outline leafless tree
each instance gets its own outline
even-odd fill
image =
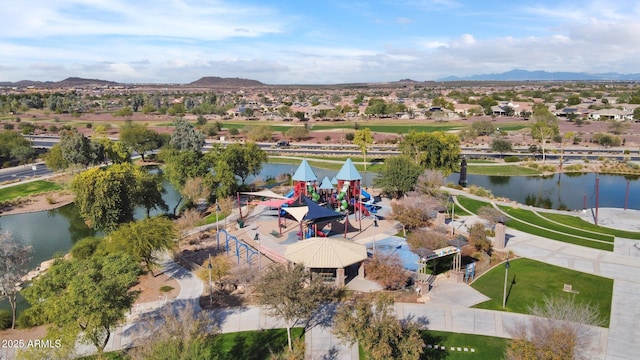
[[[403,198],[391,204],[392,209],[391,218],[401,223],[405,237],[407,229],[415,229],[429,225],[428,224],[430,219],[434,217],[437,211],[441,206],[441,202],[436,198],[422,195],[412,192]]]
[[[218,332],[218,328],[212,325],[204,312],[196,313],[192,305],[188,304],[182,307],[176,308],[172,306],[160,310],[159,316],[147,318],[140,322],[134,341],[135,347],[129,353],[130,358],[134,360],[163,359],[212,358],[215,354],[209,354],[210,350],[206,341],[208,337],[215,336]]]
[[[478,211],[478,216],[487,221],[493,226],[497,223],[504,223],[507,221],[508,217],[503,213],[499,210],[491,206],[482,206]]]
[[[584,358],[586,354],[591,348],[592,335],[593,331],[592,326],[601,326],[603,321],[597,308],[592,305],[575,301],[575,295],[566,297],[547,298],[541,303],[537,303],[529,309],[531,314],[535,316],[526,322],[517,322],[510,331],[513,340],[506,353],[506,358],[510,360],[541,359],[559,360]]]
[[[31,246],[24,245],[17,241],[11,233],[6,231],[0,233],[0,298],[5,297],[8,299],[12,312],[12,329],[15,329],[16,315],[16,298],[21,288],[23,277],[27,275],[29,271],[28,267],[31,257],[33,251]]]
[[[435,196],[441,193],[439,188],[444,185],[445,181],[444,175],[439,171],[427,169],[419,177],[416,186],[416,192],[427,195],[431,196]]]

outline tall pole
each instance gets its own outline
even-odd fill
[[[506,305],[507,285],[508,277],[508,270],[510,266],[508,257],[507,260],[505,264],[505,279],[504,283],[503,300],[502,306],[503,308],[504,309]]]
[[[209,262],[208,266],[209,272],[209,291],[210,305],[212,305],[212,269],[211,254],[209,254]]]
[[[376,254],[376,237],[375,239],[376,233],[376,229],[378,226],[377,217],[378,216],[374,214],[373,217],[374,217],[373,226],[373,249],[374,257]]]
[[[628,199],[629,195],[630,181],[628,180],[626,184],[625,200],[624,205],[624,210],[627,210],[628,206]]]
[[[261,273],[261,257],[260,242],[259,235],[260,234],[256,233],[254,238],[255,242],[256,240],[258,253],[259,259],[259,277]]]
[[[596,193],[595,216],[595,225],[598,225],[598,220],[599,200],[599,177],[596,173],[595,187]]]
[[[216,231],[217,247],[219,250],[219,236],[220,238],[219,231],[219,211],[221,210],[216,200],[216,209],[215,207],[216,213]]]
[[[452,228],[451,235],[454,236],[455,234],[455,227],[454,222],[455,216],[454,212],[455,210],[455,203],[453,197],[451,197],[452,203],[452,210],[451,227]]]

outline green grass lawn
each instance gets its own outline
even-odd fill
[[[506,212],[516,217],[515,219],[509,219],[506,224],[507,228],[511,228],[531,234],[550,239],[592,248],[609,251],[613,251],[613,247],[612,238],[606,235],[597,235],[590,233],[553,224],[541,218],[536,219],[532,217],[537,216],[530,212],[528,216],[525,210],[512,209],[508,207],[500,207]],[[476,214],[481,207],[491,205],[487,202],[473,199],[462,196],[457,197],[459,203],[468,210]],[[539,224],[542,228],[535,227],[516,219],[523,216],[523,220],[527,221],[531,220],[532,224]],[[563,233],[560,233],[547,230],[550,228],[557,229]],[[587,237],[586,239],[574,236],[578,234]],[[606,238],[608,240],[602,240],[598,237]]]
[[[215,359],[220,360],[234,360],[238,359],[249,360],[265,360],[271,358],[272,353],[281,353],[287,346],[287,340],[286,329],[266,329],[259,331],[250,331],[220,334],[215,336],[209,343],[212,353],[216,355]],[[115,360],[121,360],[129,358],[120,351],[116,351],[104,354],[104,359]],[[302,338],[303,328],[292,328],[292,339]],[[96,356],[88,356],[80,359],[91,360],[96,359]]]
[[[591,303],[597,307],[606,327],[608,327],[611,307],[613,280],[528,259],[521,258],[510,261],[510,268],[508,272],[508,279],[506,311],[527,314],[529,308],[537,302],[543,301],[544,297],[576,296],[576,300]],[[505,275],[505,268],[502,264],[495,267],[474,281],[470,286],[492,299],[475,306],[477,308],[495,310],[502,310],[502,303]],[[563,291],[564,284],[570,284],[579,294],[572,294]]]
[[[553,213],[539,212],[540,215],[548,219],[570,226],[579,228],[590,231],[608,234],[618,237],[640,240],[640,232],[635,232],[616,229],[599,226],[588,222],[579,217],[572,215],[557,214]]]
[[[532,211],[520,208],[518,209],[505,206],[499,206],[504,212],[521,220],[526,222],[546,228],[546,229],[558,231],[568,234],[598,240],[610,242],[614,242],[614,236],[602,233],[588,231],[584,231],[576,228],[567,226],[549,221],[544,218],[537,215]]]
[[[39,180],[34,182],[24,183],[8,187],[0,190],[0,201],[5,201],[34,194],[50,191],[59,190],[63,189],[57,184],[49,181]]]
[[[541,173],[539,170],[521,166],[511,164],[509,165],[477,165],[469,164],[467,169],[469,174],[474,174],[494,176],[531,176],[538,175]]]
[[[506,349],[510,342],[510,339],[478,335],[436,331],[429,330],[423,333],[423,338],[426,345],[444,345],[446,350],[425,349],[422,359],[439,359],[454,360],[477,359],[502,359]],[[464,353],[464,348],[470,349]],[[451,347],[457,348],[452,352]],[[456,351],[460,347],[463,351]],[[471,353],[471,349],[476,350]]]
[[[460,204],[461,205],[468,210],[474,214],[477,214],[480,208],[484,206],[490,206],[490,203],[483,201],[473,199],[463,196],[457,196],[457,199]],[[456,208],[456,212],[457,214],[457,210]]]
[[[272,353],[280,353],[287,345],[287,340],[286,329],[270,329],[272,330],[250,331],[221,334],[213,340],[212,345],[218,360],[234,360],[238,359],[249,360],[259,360],[268,359]],[[294,328],[292,331],[292,338],[295,339],[302,337],[303,328]]]

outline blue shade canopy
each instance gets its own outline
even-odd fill
[[[362,180],[361,176],[355,167],[351,159],[349,157],[345,162],[340,170],[336,176],[337,180],[345,180],[349,181]]]
[[[311,223],[315,223],[325,221],[336,219],[344,217],[344,215],[335,211],[319,205],[308,197],[302,196],[304,204],[308,207],[308,212],[303,219]]]
[[[292,177],[293,181],[301,181],[306,182],[313,181],[317,181],[317,177],[312,169],[306,159],[303,159],[301,163]]]
[[[325,176],[322,181],[319,188],[322,190],[333,190],[334,188],[334,187],[331,182],[327,176]]]
[[[334,176],[331,180],[331,184],[333,185],[337,185],[338,183],[338,181],[336,177]]]

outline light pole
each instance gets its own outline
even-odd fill
[[[450,199],[452,203],[452,209],[451,226],[452,230],[451,235],[454,236],[455,234],[455,227],[454,222],[455,216],[454,212],[455,210],[455,205],[454,198],[452,197],[450,197]]]
[[[260,244],[259,233],[256,233],[254,239],[257,243],[257,247],[259,259],[259,276],[261,272],[261,255]]]
[[[505,308],[506,304],[507,287],[508,273],[508,271],[510,266],[509,259],[507,256],[507,259],[505,263],[505,280],[504,284],[503,301],[502,307]]]
[[[376,229],[378,226],[377,215],[374,214],[373,219],[374,217],[373,224],[373,250],[374,256],[376,253],[376,241],[375,237],[376,233]]]
[[[216,231],[217,245],[218,250],[219,248],[219,223],[218,225],[219,217],[219,213],[221,209],[217,202],[216,203],[216,209],[215,207],[216,215]]]
[[[209,253],[209,261],[208,265],[209,273],[209,289],[210,305],[212,305],[212,267],[211,256]]]

